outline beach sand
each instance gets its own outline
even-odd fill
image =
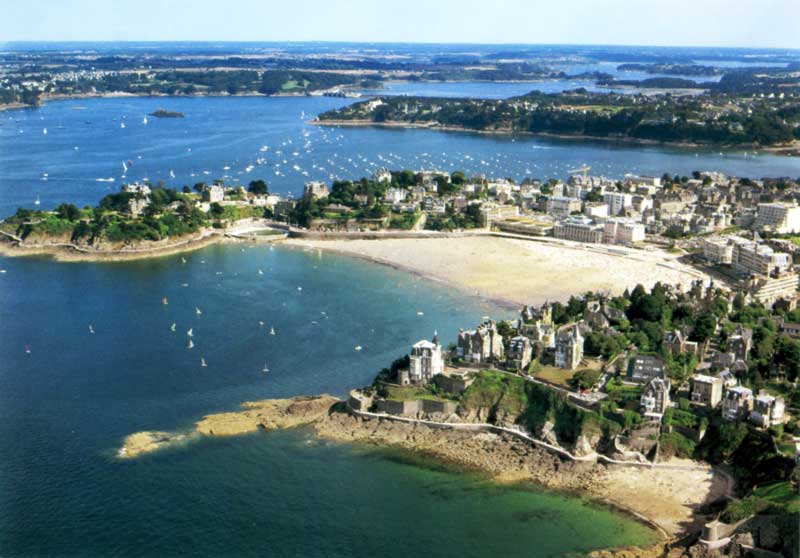
[[[365,259],[401,269],[463,289],[466,293],[513,305],[540,304],[546,301],[562,301],[587,291],[602,291],[617,294],[640,283],[648,288],[657,282],[687,286],[695,279],[706,278],[704,274],[678,261],[677,256],[661,250],[639,250],[610,246],[560,242],[544,242],[494,236],[471,236],[467,237],[420,239],[328,240],[290,239],[283,244],[332,251]]]

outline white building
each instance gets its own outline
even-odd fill
[[[573,370],[579,366],[583,356],[584,339],[577,324],[566,325],[559,329],[556,335],[555,360],[555,366],[561,368]]]
[[[393,204],[403,202],[406,198],[408,194],[408,191],[402,188],[388,188],[384,195],[384,200],[388,203]]]
[[[422,340],[413,345],[409,359],[409,379],[413,382],[425,382],[430,380],[435,376],[442,373],[444,369],[444,365],[441,347],[438,340],[438,335],[435,333],[432,341]]]
[[[653,378],[645,387],[640,399],[641,408],[643,413],[646,417],[661,419],[664,413],[670,405],[670,398],[669,394],[670,388],[670,381],[659,378]]]
[[[572,198],[560,196],[553,196],[547,199],[547,213],[561,219],[567,218],[571,213],[581,211],[582,205],[581,201],[575,198]]]
[[[203,191],[203,200],[209,203],[218,203],[223,201],[224,197],[224,188],[219,185],[211,185],[213,186],[206,187]]]
[[[609,207],[609,215],[618,215],[627,208],[632,206],[633,195],[621,192],[607,192],[603,194],[603,200]]]
[[[753,406],[753,394],[751,389],[741,386],[738,386],[728,389],[722,401],[722,416],[727,420],[734,421],[746,418]]]
[[[753,226],[757,230],[766,230],[780,234],[784,234],[800,232],[800,207],[795,204],[791,204],[779,202],[773,203],[759,203],[757,212]]]
[[[606,221],[604,225],[603,240],[604,243],[629,245],[637,242],[641,242],[645,240],[645,228],[643,224],[628,220],[618,219],[611,219]]]
[[[785,405],[783,398],[761,393],[755,399],[752,411],[750,415],[750,421],[757,425],[765,428],[782,423]]]

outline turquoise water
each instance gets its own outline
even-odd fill
[[[695,170],[715,170],[740,176],[800,176],[800,159],[736,150],[685,149],[546,139],[527,136],[515,137],[410,129],[348,128],[317,127],[307,122],[319,113],[348,103],[352,100],[320,97],[243,98],[141,98],[87,99],[50,102],[39,108],[0,112],[0,216],[10,215],[20,206],[31,207],[38,194],[45,209],[62,203],[93,204],[106,194],[120,189],[121,182],[145,179],[178,187],[225,177],[230,182],[246,183],[258,177],[268,181],[272,190],[284,194],[302,192],[302,182],[313,179],[360,178],[380,167],[457,169],[520,180],[526,177],[567,178],[568,171],[585,163],[592,167],[592,172],[618,178],[626,173],[655,174],[688,174]],[[522,84],[411,84],[414,94],[440,94],[443,87],[450,94],[485,96],[518,93]],[[187,118],[143,120],[145,116],[160,107],[184,112]],[[133,162],[126,175],[122,176],[122,162]]]
[[[400,272],[341,257],[292,249],[228,245],[212,247],[184,256],[129,263],[60,264],[45,258],[0,259],[0,354],[0,538],[1,556],[375,556],[406,556],[413,552],[436,556],[556,556],[563,552],[650,540],[650,533],[638,524],[581,501],[547,493],[491,486],[474,477],[410,466],[375,451],[320,442],[303,430],[199,441],[127,462],[113,457],[124,436],[140,429],[185,429],[205,413],[232,409],[243,400],[326,392],[342,396],[349,388],[367,383],[381,367],[406,351],[411,343],[437,328],[444,340],[453,340],[459,326],[476,322],[482,315],[509,316],[510,312],[475,300],[463,300],[443,287]],[[195,347],[187,350],[187,328],[193,328]]]

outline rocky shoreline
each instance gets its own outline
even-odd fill
[[[617,549],[599,552],[596,556],[640,557],[665,556],[665,543],[695,530],[704,519],[697,511],[702,504],[720,496],[720,488],[708,475],[646,468],[632,469],[586,461],[569,461],[508,435],[486,432],[435,428],[421,424],[409,424],[383,419],[357,417],[348,412],[347,404],[329,395],[249,402],[242,404],[241,410],[204,416],[190,431],[176,432],[151,431],[139,432],[126,437],[117,455],[122,459],[136,458],[144,454],[187,443],[203,436],[231,436],[308,425],[316,437],[336,442],[362,444],[394,449],[428,457],[485,475],[492,481],[502,483],[528,483],[586,498],[612,507],[649,526],[659,533],[662,541],[647,549]]]

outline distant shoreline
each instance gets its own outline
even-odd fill
[[[323,120],[315,119],[308,122],[313,125],[326,126],[394,128],[401,129],[406,128],[411,129],[416,128],[440,131],[470,133],[503,136],[527,136],[580,141],[598,141],[623,144],[651,146],[662,146],[686,148],[714,149],[718,148],[744,150],[748,150],[756,152],[768,152],[788,156],[800,156],[800,141],[795,141],[792,145],[770,146],[763,146],[752,144],[738,144],[734,145],[706,143],[660,141],[640,138],[624,137],[594,136],[582,134],[559,134],[548,132],[533,132],[521,130],[502,129],[498,130],[481,130],[449,125],[441,125],[437,123],[425,123],[392,121],[388,122],[376,122],[369,120]]]

